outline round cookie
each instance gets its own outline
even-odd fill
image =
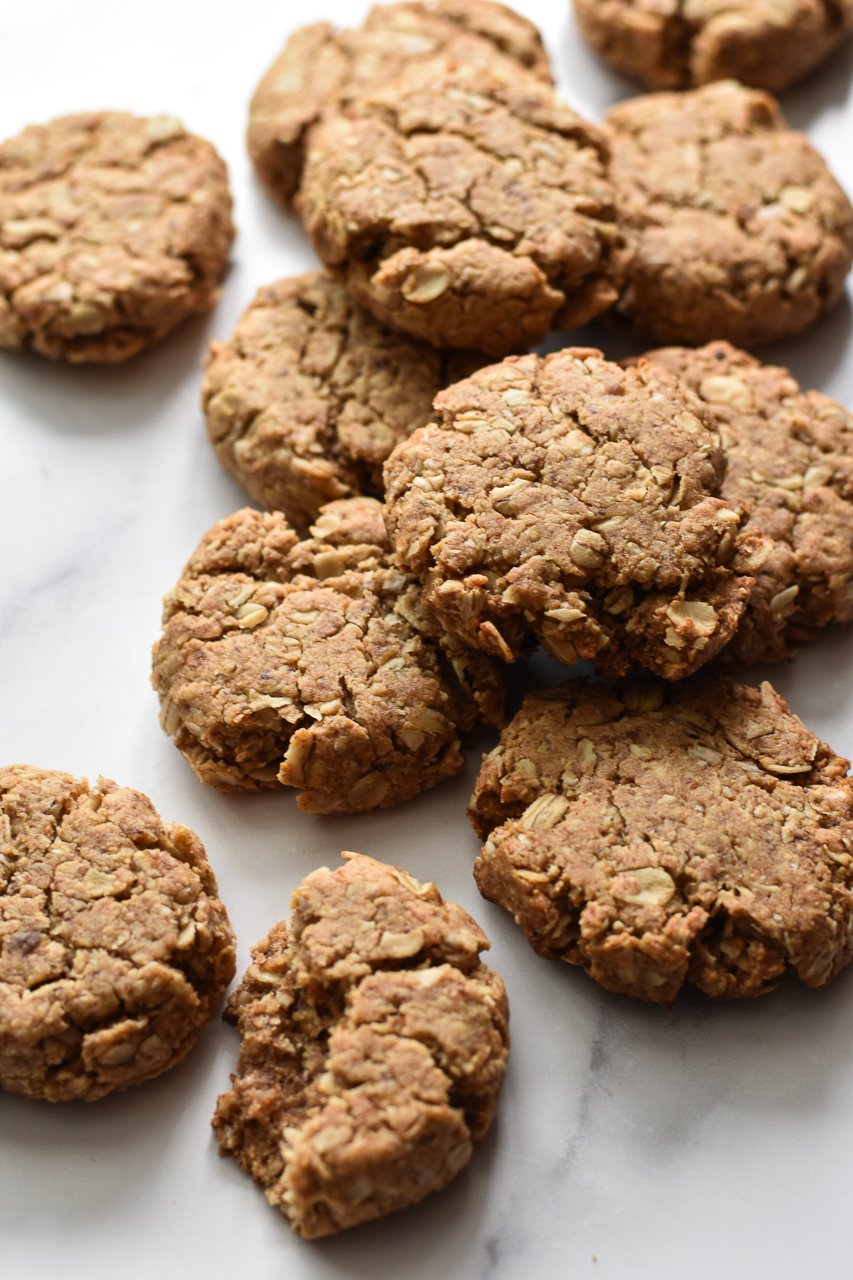
[[[477,349],[497,356],[532,345],[554,328],[580,325],[606,309],[617,299],[626,268],[624,245],[617,223],[613,189],[607,174],[608,152],[603,134],[565,105],[548,85],[506,62],[478,67],[437,59],[411,67],[395,81],[367,94],[311,130],[298,206],[319,256],[329,266],[341,269],[354,296],[382,322],[439,346]]]
[[[235,973],[234,937],[201,841],[184,826],[163,823],[147,796],[101,778],[95,786],[64,773],[19,765],[0,768],[0,1089],[51,1101],[94,1100],[157,1076],[184,1058]]]
[[[721,493],[733,504],[744,503],[751,509],[747,527],[771,539],[774,549],[756,574],[756,584],[736,634],[721,656],[727,661],[753,662],[785,659],[803,642],[831,623],[853,621],[853,417],[841,406],[817,391],[803,392],[788,370],[766,365],[720,341],[699,349],[671,348],[650,352],[646,358],[672,372],[699,396],[719,429],[728,461]]]
[[[253,962],[226,1008],[241,1033],[241,1051],[231,1088],[220,1097],[213,1123],[223,1154],[231,1155],[265,1192],[266,1197],[306,1239],[325,1236],[413,1204],[448,1184],[470,1160],[473,1142],[485,1135],[493,1119],[508,1056],[508,1011],[503,982],[478,957],[489,943],[472,918],[455,904],[443,901],[436,888],[369,857],[346,853],[346,865],[334,872],[323,868],[309,875],[293,895],[291,924],[278,923],[253,952]]]
[[[538,954],[578,964],[610,991],[668,1004],[686,982],[713,997],[754,997],[772,988],[789,971],[812,987],[823,986],[850,961],[853,950],[853,784],[847,765],[802,724],[768,683],[757,689],[707,675],[674,687],[652,683],[610,688],[580,680],[529,697],[481,768],[469,811],[476,828],[487,840],[474,869],[481,892],[511,912]]]
[[[784,90],[823,61],[853,31],[853,0],[711,0],[573,0],[579,27],[589,43],[609,65],[655,89],[686,88],[728,78],[775,93]]]
[[[770,548],[758,535],[738,533],[744,514],[719,496],[725,464],[719,440],[696,397],[666,372],[646,363],[622,370],[592,350],[568,349],[543,358],[533,355],[506,359],[443,391],[435,401],[438,420],[398,446],[386,465],[387,524],[402,564],[422,578],[425,602],[440,624],[466,644],[511,660],[538,642],[564,663],[589,658],[603,671],[617,675],[639,666],[678,680],[712,658],[734,633],[753,585],[752,573]]]
[[[411,64],[446,53],[469,65],[485,65],[504,55],[551,83],[548,61],[538,30],[520,15],[492,0],[435,0],[423,3],[382,4],[372,8],[361,28],[338,31],[325,21],[297,29],[256,89],[250,107],[247,144],[257,172],[272,193],[287,205],[299,189],[308,132],[324,113],[334,110],[393,78]]]
[[[260,290],[242,317],[230,342],[211,344],[206,363],[202,399],[210,439],[222,464],[262,506],[282,511],[297,528],[311,523],[323,504],[343,497],[382,493],[382,465],[396,444],[431,419],[433,398],[442,387],[472,371],[481,361],[436,349],[390,331],[352,301],[345,287],[327,271],[318,271],[282,280]]]
[[[470,654],[437,629],[421,608],[418,583],[393,564],[378,501],[360,497],[326,505],[307,539],[300,541],[281,514],[242,510],[216,524],[202,539],[173,593],[165,601],[164,632],[154,651],[153,681],[162,701],[161,723],[204,783],[226,791],[286,786],[303,788],[297,802],[302,810],[318,813],[358,812],[393,805],[459,772],[464,762],[459,736],[482,721],[501,721],[503,694],[497,665],[481,654]]]
[[[101,112],[60,117],[45,125],[32,126],[0,145],[0,347],[31,349],[43,355],[73,362],[119,363],[158,341],[187,317],[213,307],[234,232],[226,168],[214,148],[168,116],[140,118],[124,113]]]
[[[664,343],[697,344],[721,338],[749,348],[796,335],[838,304],[853,255],[853,207],[806,136],[789,131],[774,99],[727,81],[682,94],[654,94],[628,100],[611,109],[604,122],[612,144],[611,176],[616,188],[623,228],[634,255],[627,282],[616,309],[636,333]]]

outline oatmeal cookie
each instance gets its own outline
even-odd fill
[[[544,358],[534,355],[507,359],[442,392],[435,401],[438,420],[398,446],[386,465],[388,527],[404,565],[423,579],[425,604],[460,641],[511,661],[538,641],[563,662],[592,659],[602,671],[617,675],[641,666],[678,680],[712,658],[734,633],[753,585],[752,573],[770,548],[759,535],[738,533],[744,514],[719,496],[725,465],[719,439],[693,392],[648,362],[622,370],[593,350],[567,349]]]
[[[326,271],[281,280],[259,291],[228,342],[210,344],[202,395],[209,437],[222,463],[263,507],[281,510],[297,528],[310,524],[323,504],[342,497],[382,493],[382,465],[396,444],[431,419],[433,398],[440,388],[473,371],[483,361],[439,350],[386,329],[352,301],[344,286]]]
[[[367,94],[317,126],[311,133],[298,205],[319,256],[328,265],[343,270],[351,293],[381,321],[439,346],[478,349],[498,356],[530,346],[554,328],[581,324],[608,308],[617,299],[626,268],[624,244],[617,222],[604,135],[564,104],[547,84],[506,63],[477,68],[439,58],[414,67],[387,86]]]
[[[118,363],[154,344],[190,315],[209,310],[215,304],[233,233],[226,168],[211,144],[189,133],[171,116],[140,118],[124,113],[101,112],[60,117],[45,125],[32,126],[0,145],[0,345],[74,362]]]
[[[667,343],[698,344],[721,338],[749,348],[796,335],[834,307],[840,299],[853,254],[853,207],[806,136],[788,130],[774,98],[727,81],[683,94],[653,94],[625,101],[609,111],[605,123],[612,145],[611,176],[616,187],[623,226],[634,256],[617,312],[639,333]]]
[[[361,28],[339,31],[324,21],[296,30],[260,83],[251,101],[247,139],[249,151],[258,173],[271,192],[287,205],[299,189],[308,132],[324,113],[339,108],[392,79],[410,65],[445,53],[468,65],[487,65],[505,56],[552,84],[547,56],[537,29],[520,15],[492,0],[428,0],[422,3],[381,4],[372,8]]]
[[[500,674],[492,660],[467,651],[443,634],[421,609],[419,583],[393,566],[379,502],[357,497],[324,506],[308,538],[301,541],[281,514],[244,509],[219,522],[205,535],[165,605],[164,634],[155,647],[153,682],[162,699],[161,723],[204,783],[225,791],[287,786],[302,788],[299,807],[314,813],[358,812],[396,804],[458,772],[464,763],[459,736],[483,720],[498,724],[502,709]]]
[[[414,1204],[451,1181],[469,1161],[473,1145],[490,1127],[504,1075],[508,1049],[508,1009],[502,980],[481,962],[478,954],[490,944],[474,921],[458,905],[443,901],[436,888],[371,858],[346,852],[347,865],[334,872],[325,868],[310,874],[293,896],[291,924],[278,923],[253,952],[253,962],[226,1009],[241,1033],[241,1052],[231,1088],[220,1097],[213,1122],[222,1154],[231,1155],[303,1237],[321,1237]]]
[[[147,796],[102,778],[94,785],[64,773],[18,765],[0,768],[0,1089],[50,1101],[93,1100],[155,1077],[184,1058],[235,973],[234,937],[201,841],[184,826],[163,823]]]
[[[781,660],[792,655],[798,644],[832,623],[853,621],[853,418],[847,410],[818,391],[803,392],[788,370],[763,364],[722,341],[699,349],[671,348],[650,352],[646,358],[672,372],[701,398],[720,432],[728,461],[721,494],[734,504],[745,503],[751,511],[747,526],[772,539],[773,551],[757,573],[755,587],[735,636],[721,656],[740,662]]]
[[[681,685],[631,684],[613,689],[581,680],[529,697],[481,768],[470,810],[475,827],[487,839],[474,870],[482,893],[514,914],[537,953],[580,965],[606,989],[652,1001],[671,1002],[686,981],[712,997],[760,996],[789,971],[811,986],[822,986],[846,965],[853,954],[853,784],[847,765],[801,723],[768,683],[756,689],[705,674]]]
[[[678,89],[730,78],[750,86],[780,93],[814,68],[853,32],[853,0],[750,0],[573,0],[581,33],[608,64],[653,89]]]

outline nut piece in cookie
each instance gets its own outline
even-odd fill
[[[803,392],[787,369],[764,365],[722,341],[697,349],[669,348],[651,352],[645,357],[674,374],[699,396],[720,433],[728,461],[721,492],[732,504],[745,503],[751,512],[746,527],[770,538],[774,549],[756,574],[756,584],[736,633],[722,655],[725,661],[751,662],[777,660],[791,656],[797,645],[832,623],[853,621],[853,418],[845,408],[816,391]]]
[[[287,205],[299,189],[308,132],[324,114],[346,106],[351,101],[389,81],[409,66],[445,53],[470,66],[483,66],[506,57],[551,84],[548,60],[537,29],[519,14],[492,0],[417,0],[412,3],[384,4],[373,7],[362,27],[351,30],[337,30],[324,21],[296,30],[260,83],[251,101],[247,138],[249,151],[258,173],[272,193]]]
[[[324,867],[308,876],[293,896],[291,925],[277,924],[253,952],[253,962],[226,1009],[241,1033],[241,1051],[231,1088],[220,1097],[213,1122],[222,1153],[231,1155],[303,1237],[316,1239],[416,1203],[449,1183],[469,1161],[473,1145],[490,1127],[504,1075],[508,1049],[508,1009],[502,980],[479,960],[489,941],[467,913],[403,871],[361,855],[345,853],[346,865],[334,872]]]
[[[504,360],[449,388],[435,399],[438,422],[419,431],[396,449],[386,465],[388,527],[403,564],[423,580],[425,605],[458,640],[511,661],[538,641],[566,664],[587,658],[612,675],[640,666],[678,680],[711,659],[734,633],[753,585],[752,573],[770,547],[758,534],[739,534],[743,513],[720,496],[725,464],[719,438],[696,397],[666,372],[646,363],[624,370],[590,349],[567,349],[543,358],[533,355]]]
[[[670,1003],[685,982],[714,997],[760,996],[789,970],[810,986],[821,986],[842,969],[853,956],[853,783],[846,763],[807,730],[768,683],[756,689],[706,675],[680,685],[628,684],[614,689],[580,680],[529,697],[481,768],[469,811],[475,827],[487,839],[474,870],[481,893],[511,911],[537,953],[581,965],[605,989],[651,1001]]]
[[[727,78],[758,88],[780,93],[823,61],[853,30],[853,0],[705,0],[574,0],[575,11],[582,34],[607,63],[653,89],[685,88]]]
[[[497,356],[532,345],[554,328],[581,324],[610,307],[619,295],[626,268],[624,243],[618,227],[604,135],[564,104],[547,84],[505,62],[478,69],[443,58],[411,67],[396,81],[364,95],[311,132],[298,206],[318,254],[327,265],[341,269],[354,296],[380,320],[435,345],[481,350]]]
[[[457,773],[464,763],[459,736],[481,722],[500,723],[504,695],[497,663],[481,654],[470,653],[442,633],[421,608],[419,583],[393,564],[378,501],[357,497],[325,506],[309,537],[301,541],[281,514],[242,510],[219,522],[205,535],[165,605],[163,636],[154,648],[153,683],[161,698],[161,722],[203,782],[226,791],[286,786],[302,788],[299,807],[317,813],[359,812],[394,805]]]
[[[234,231],[226,168],[213,147],[168,116],[140,118],[125,113],[101,112],[60,117],[44,125],[32,126],[0,145],[0,348],[25,349],[74,363],[123,361],[160,340],[184,319],[214,306]]]
[[[681,94],[654,94],[628,100],[611,109],[604,122],[612,147],[611,177],[616,189],[623,229],[634,254],[627,281],[616,310],[638,334],[668,343],[698,344],[721,338],[749,348],[796,335],[838,304],[853,255],[853,207],[806,136],[789,130],[774,98],[729,81]]]
[[[201,841],[184,826],[163,823],[147,796],[102,778],[93,786],[68,774],[19,765],[0,768],[0,1089],[50,1101],[94,1100],[157,1076],[183,1059],[235,973],[234,937]]]
[[[431,419],[433,398],[443,386],[473,371],[483,360],[442,351],[386,329],[352,301],[345,287],[326,271],[281,280],[259,291],[228,342],[210,344],[202,393],[209,438],[223,464],[265,508],[281,510],[297,528],[312,523],[324,503],[360,494],[382,495],[382,465],[396,444]]]

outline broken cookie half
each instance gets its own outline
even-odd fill
[[[487,840],[474,869],[482,894],[511,911],[537,953],[580,965],[607,990],[657,1002],[670,1003],[685,982],[714,997],[757,996],[771,989],[787,971],[815,988],[826,983],[850,961],[853,950],[853,784],[847,764],[800,722],[769,684],[754,688],[706,675],[675,686],[654,682],[608,686],[579,679],[528,697],[481,768],[469,810],[475,829]]]
[[[226,1009],[241,1033],[241,1053],[230,1088],[220,1097],[213,1122],[222,1154],[231,1155],[304,1238],[324,1236],[411,1205],[448,1184],[470,1160],[473,1141],[483,1136],[492,1122],[508,1056],[508,1011],[503,983],[478,957],[490,944],[467,912],[399,869],[362,855],[345,853],[346,864],[334,872],[324,867],[309,875],[293,895],[291,923],[278,923],[254,951],[252,963]]]

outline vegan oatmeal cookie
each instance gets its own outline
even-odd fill
[[[382,466],[394,445],[430,420],[434,395],[445,385],[472,372],[483,359],[442,351],[386,329],[352,300],[341,282],[326,271],[318,271],[280,280],[260,290],[243,315],[230,341],[212,343],[207,357],[202,396],[209,438],[225,468],[266,508],[281,510],[297,528],[312,523],[324,503],[361,494],[382,495]]]
[[[94,786],[69,774],[18,765],[0,768],[0,1089],[50,1101],[93,1100],[155,1077],[184,1058],[235,973],[234,937],[201,841],[184,826],[163,823],[147,796],[102,778]]]
[[[778,94],[812,70],[853,32],[853,0],[574,0],[575,14],[584,37],[602,58],[616,69],[655,89],[681,89],[727,78]]]
[[[397,80],[364,95],[317,125],[310,134],[298,206],[318,255],[328,266],[341,270],[354,297],[384,323],[438,346],[474,349],[498,356],[533,345],[553,328],[580,325],[615,303],[625,274],[626,256],[608,173],[608,149],[602,132],[582,119],[531,73],[502,62],[476,68],[446,58],[409,67]]]
[[[301,541],[282,515],[245,509],[219,522],[204,536],[165,605],[163,635],[154,648],[153,683],[161,698],[161,722],[203,783],[225,791],[300,787],[299,807],[315,814],[359,812],[396,804],[459,772],[464,762],[459,736],[483,721],[501,721],[503,694],[497,664],[482,654],[470,653],[442,633],[422,610],[418,583],[393,564],[378,501],[358,497],[326,505],[307,538]]]
[[[386,520],[402,564],[422,579],[425,605],[460,642],[510,661],[538,642],[566,664],[587,658],[612,675],[642,666],[673,680],[682,678],[712,658],[733,635],[753,586],[755,570],[771,546],[755,533],[740,534],[743,512],[720,496],[725,464],[719,438],[694,393],[648,362],[623,370],[592,350],[570,348],[551,355],[510,358],[448,388],[436,398],[437,420],[397,447],[386,465]]]
[[[271,191],[287,205],[299,189],[308,133],[321,117],[389,81],[410,65],[445,53],[468,65],[487,65],[505,56],[551,83],[548,61],[538,30],[522,16],[492,0],[429,0],[422,2],[375,5],[361,27],[339,31],[324,21],[296,29],[258,86],[251,103],[247,139],[249,152],[259,175]]]
[[[30,128],[0,145],[0,347],[29,350],[74,363],[123,361],[155,343],[191,315],[212,309],[234,233],[226,168],[213,147],[168,116],[141,118],[119,112],[96,112],[62,117]]]
[[[480,771],[469,811],[476,829],[487,840],[474,869],[482,893],[511,912],[538,954],[579,964],[607,990],[657,1002],[671,1003],[685,982],[714,997],[760,996],[790,972],[812,987],[823,986],[849,962],[853,951],[853,784],[844,761],[805,727],[768,683],[756,689],[706,674],[674,687],[648,682],[612,688],[582,680],[529,696]]]
[[[723,660],[745,662],[781,660],[792,655],[798,645],[830,624],[853,621],[853,418],[846,409],[818,391],[803,391],[787,369],[766,365],[722,341],[698,349],[670,348],[649,352],[646,358],[673,373],[699,396],[720,432],[728,462],[721,495],[734,504],[745,503],[751,511],[747,526],[772,540],[773,551],[756,574],[756,584],[735,635],[723,653]]]
[[[616,190],[622,226],[633,253],[628,279],[615,311],[638,333],[659,342],[692,345],[723,338],[748,349],[799,334],[839,302],[853,257],[853,206],[805,135],[789,130],[774,98],[731,82],[722,82],[682,94],[653,94],[627,100],[611,109],[604,122],[612,146],[611,176]]]
[[[451,1181],[470,1160],[473,1142],[485,1135],[492,1121],[504,1075],[508,1049],[508,1011],[503,982],[478,957],[489,942],[466,912],[402,871],[361,855],[345,854],[346,865],[335,872],[324,868],[310,874],[293,896],[291,924],[278,923],[253,952],[253,963],[227,1005],[227,1015],[239,1025],[241,1052],[230,1089],[220,1097],[213,1123],[223,1155],[231,1155],[304,1238],[324,1236],[414,1204]]]

